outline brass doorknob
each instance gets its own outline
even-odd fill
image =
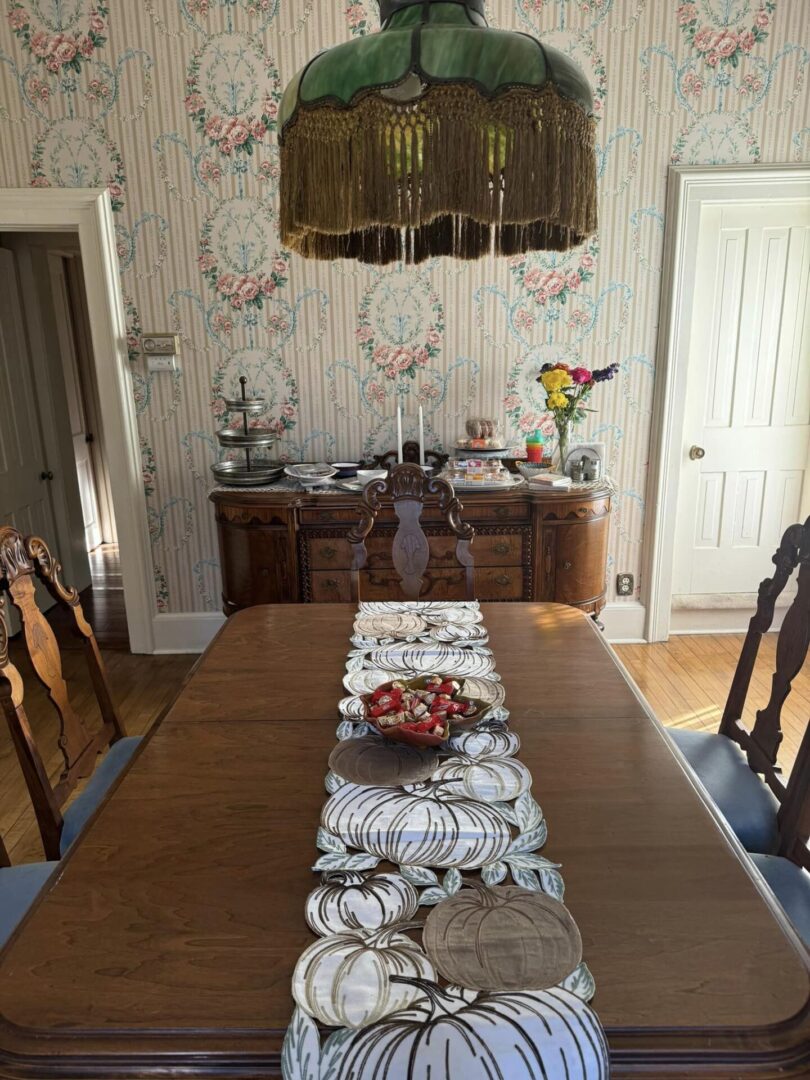
[[[690,449],[689,456],[691,460],[699,460],[705,457],[705,449],[697,445],[693,445]]]

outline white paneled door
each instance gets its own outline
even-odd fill
[[[29,359],[28,348],[23,328],[21,305],[14,256],[10,251],[0,248],[0,415],[0,522],[13,526],[25,535],[34,534],[48,538],[55,535],[49,480]],[[44,589],[38,589],[38,599],[43,609],[53,605]],[[7,611],[14,633],[17,628],[15,612]]]
[[[686,416],[679,497],[673,591],[682,601],[692,598],[696,607],[722,606],[736,594],[754,594],[760,580],[772,570],[771,557],[785,528],[809,512],[810,493],[810,202],[804,200],[770,204],[706,205],[702,208],[686,394]]]

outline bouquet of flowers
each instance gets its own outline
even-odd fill
[[[572,368],[564,363],[544,365],[537,380],[546,392],[546,407],[553,415],[559,438],[560,466],[564,465],[567,454],[571,426],[583,420],[588,409],[586,404],[595,385],[612,379],[619,370],[619,363],[613,363],[602,369],[590,370],[581,366]]]

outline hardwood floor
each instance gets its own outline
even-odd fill
[[[102,544],[88,554],[92,585],[81,592],[82,605],[85,615],[92,626],[101,649],[130,650],[118,545]],[[48,616],[62,649],[82,649],[82,645],[73,632],[73,622],[71,613],[58,606],[50,610]]]
[[[673,636],[667,643],[616,646],[616,651],[661,721],[668,725],[701,730],[717,730],[744,638],[743,634]],[[792,766],[810,717],[810,663],[806,665],[795,681],[782,713],[783,742],[780,748],[779,761],[786,775]],[[777,635],[769,634],[762,641],[743,719],[749,728],[754,724],[756,710],[763,708],[769,699],[771,679],[774,670]]]

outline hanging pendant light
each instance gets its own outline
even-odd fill
[[[416,262],[441,254],[473,259],[489,254],[513,255],[533,250],[568,250],[593,233],[598,225],[592,91],[583,73],[569,57],[526,34],[488,28],[482,0],[379,0],[382,30],[322,52],[294,77],[284,93],[280,114],[282,243],[307,258],[352,258],[371,263]]]

